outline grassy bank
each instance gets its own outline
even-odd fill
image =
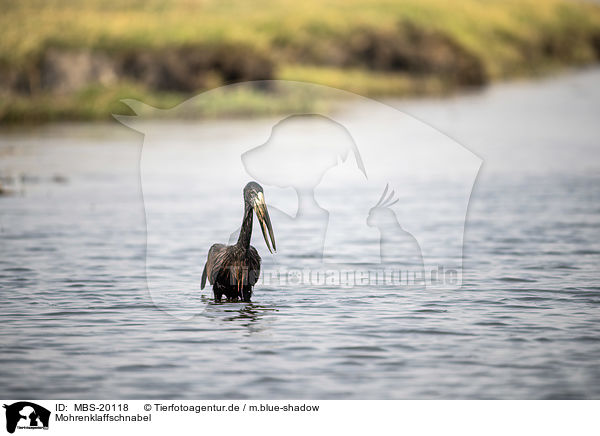
[[[63,0],[0,0],[2,37],[0,41],[0,120],[13,122],[64,119],[105,119],[113,112],[127,111],[117,100],[121,98],[137,98],[161,107],[170,107],[204,89],[243,80],[278,79],[309,81],[368,95],[404,95],[439,94],[500,79],[541,74],[561,67],[596,62],[600,56],[600,7],[571,0],[462,0],[454,3],[441,0],[331,0],[327,1],[261,0],[89,0],[79,3]],[[234,111],[263,112],[286,110],[293,100],[277,105],[265,104],[258,93],[241,98]]]

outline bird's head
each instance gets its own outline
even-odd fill
[[[385,189],[381,197],[378,202],[374,207],[370,209],[369,214],[367,220],[367,226],[375,227],[389,221],[394,219],[395,215],[390,207],[399,201],[398,199],[394,199],[394,192],[393,190],[388,194],[389,185],[386,185]]]
[[[249,182],[244,189],[244,199],[247,204],[252,207],[258,218],[266,244],[270,252],[273,253],[276,249],[275,240],[271,223],[264,196],[263,189],[257,182]],[[272,249],[267,236],[267,230],[269,235],[272,246]]]

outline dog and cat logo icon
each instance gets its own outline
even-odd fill
[[[6,416],[6,429],[10,434],[14,433],[16,429],[48,429],[51,412],[47,409],[35,403],[25,401],[21,401],[8,405],[4,405]]]

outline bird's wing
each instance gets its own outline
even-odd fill
[[[202,276],[201,289],[204,289],[206,282],[207,277],[209,281],[212,285],[213,284],[222,265],[225,257],[227,245],[223,244],[213,244],[209,250],[206,263],[203,272]]]
[[[202,275],[201,284],[201,290],[203,290],[206,284],[207,276],[207,265],[205,264]]]
[[[248,278],[248,282],[252,287],[256,283],[258,279],[260,274],[261,262],[261,258],[256,249],[252,246],[250,246],[249,253],[249,259],[248,271],[249,273]]]

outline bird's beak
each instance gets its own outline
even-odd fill
[[[271,223],[269,215],[265,201],[263,193],[259,192],[256,197],[254,201],[254,209],[257,215],[267,247],[272,254],[276,250],[275,240]],[[267,228],[269,234],[270,240],[272,244],[272,249],[267,236]]]

